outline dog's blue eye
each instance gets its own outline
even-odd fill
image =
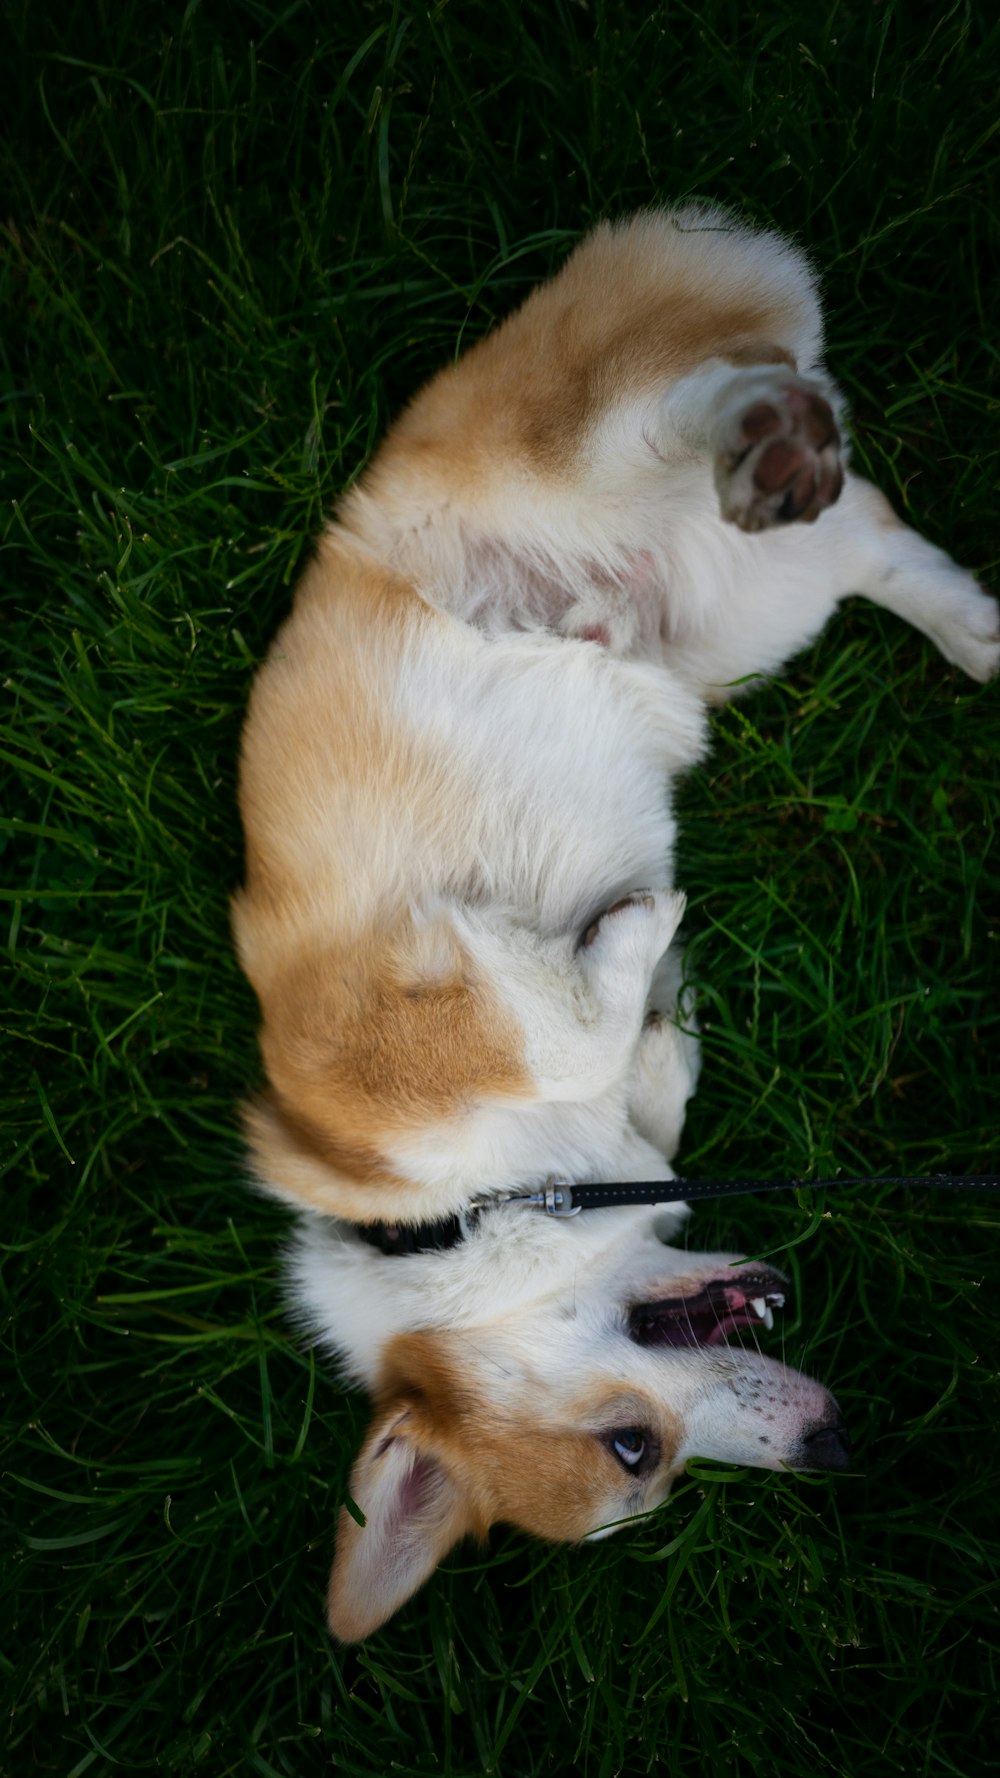
[[[613,1439],[613,1449],[620,1460],[629,1468],[634,1468],[641,1462],[646,1450],[646,1440],[642,1432],[635,1428],[618,1430]]]

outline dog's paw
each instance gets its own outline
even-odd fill
[[[745,390],[744,399],[725,417],[715,459],[715,476],[723,517],[749,533],[791,522],[812,522],[839,497],[845,478],[840,454],[840,436],[833,408],[820,387],[776,371]]]
[[[587,947],[594,945],[601,933],[604,923],[630,910],[644,910],[649,913],[655,910],[656,898],[651,891],[637,890],[622,898],[606,909],[591,922],[583,933],[581,941],[582,946]]]
[[[983,591],[971,577],[963,576],[961,589],[953,590],[946,612],[939,613],[928,628],[932,638],[946,659],[956,665],[975,681],[984,683],[995,677],[1000,669],[1000,609],[995,598]]]
[[[600,970],[628,958],[640,964],[651,974],[656,964],[668,947],[683,917],[686,899],[681,892],[670,893],[636,889],[604,910],[589,923],[580,939],[579,954],[586,968]],[[648,979],[643,986],[644,994],[648,984]]]
[[[576,943],[576,961],[584,982],[588,1020],[602,1023],[606,1034],[602,1046],[608,1055],[615,1044],[628,1046],[621,1051],[623,1067],[641,1031],[649,990],[660,958],[669,945],[684,914],[685,896],[661,891],[637,890],[617,900],[589,923]]]

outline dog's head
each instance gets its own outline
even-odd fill
[[[350,1277],[351,1254],[335,1284],[336,1256],[324,1282],[320,1245],[296,1262],[297,1295],[311,1319],[324,1312],[329,1337],[346,1347],[354,1308],[364,1297],[369,1325],[352,1329],[379,1356],[369,1370],[377,1412],[351,1475],[350,1492],[366,1523],[342,1510],[329,1594],[329,1624],[341,1640],[358,1641],[378,1627],[418,1588],[457,1541],[502,1521],[555,1542],[592,1539],[662,1503],[688,1458],[698,1456],[768,1468],[841,1470],[851,1450],[837,1405],[824,1386],[760,1353],[757,1338],[783,1304],[786,1285],[775,1269],[722,1254],[685,1254],[655,1240],[650,1213],[588,1212],[589,1229],[543,1228],[537,1213],[521,1212],[513,1241],[500,1244],[495,1227],[456,1252],[400,1259],[367,1253]],[[483,1219],[502,1226],[509,1212]]]

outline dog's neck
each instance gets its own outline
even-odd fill
[[[337,1352],[345,1375],[371,1389],[377,1378],[379,1354],[389,1339],[418,1327],[471,1328],[505,1318],[547,1298],[571,1296],[575,1281],[606,1271],[610,1287],[663,1264],[664,1241],[674,1236],[688,1214],[685,1206],[602,1209],[562,1222],[521,1204],[509,1203],[471,1220],[464,1239],[448,1247],[418,1251],[401,1258],[389,1256],[362,1238],[355,1226],[322,1217],[302,1219],[288,1257],[297,1309],[313,1338]]]

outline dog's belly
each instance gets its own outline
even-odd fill
[[[258,682],[244,740],[242,791],[248,821],[251,873],[269,891],[260,916],[276,919],[278,907],[293,908],[302,928],[319,923],[326,939],[392,916],[393,909],[446,901],[506,909],[544,935],[580,926],[630,887],[668,888],[674,828],[668,791],[672,773],[701,755],[705,722],[698,699],[665,669],[613,660],[597,645],[537,635],[484,636],[411,596],[381,633],[346,550],[313,565],[308,596],[301,598]]]
[[[466,876],[452,886],[461,900],[511,906],[545,935],[581,926],[629,888],[670,886],[674,832],[669,783],[669,683],[663,674],[663,706],[653,714],[642,694],[647,682],[601,656],[598,646],[582,643],[575,648],[524,639],[486,649],[481,680],[472,687],[456,765],[466,783],[460,791]],[[430,854],[440,860],[439,834],[427,835]],[[697,718],[690,741],[692,754],[702,726]]]

